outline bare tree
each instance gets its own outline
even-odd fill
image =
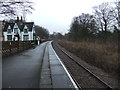
[[[112,26],[113,26],[114,23],[112,23],[116,20],[115,19],[116,14],[113,7],[108,4],[110,3],[102,3],[101,5],[97,6],[94,7],[94,12],[96,19],[98,25],[101,30],[106,32],[108,29],[109,28]]]
[[[116,20],[117,18],[118,27],[120,30],[120,1],[116,1],[115,3],[116,7],[116,11],[117,15]]]
[[[27,0],[1,0],[0,3],[0,16],[8,16],[6,17],[11,16],[19,15],[20,13],[24,13],[22,14],[27,13],[31,13],[31,11],[33,8],[33,2],[31,2]]]

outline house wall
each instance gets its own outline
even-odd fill
[[[18,34],[14,33],[16,28],[17,28],[18,33],[20,37],[20,42],[21,40],[21,34],[20,29],[19,29],[17,24],[15,23],[13,30],[13,39],[15,34],[16,35]]]
[[[33,25],[32,32],[33,33],[35,33],[35,25]]]
[[[33,32],[29,32],[29,40],[33,40]]]
[[[13,29],[12,33],[3,32],[4,37],[4,41],[7,41],[7,35],[12,35],[12,42],[15,34],[16,35],[14,32],[16,27],[18,29],[18,33],[20,36],[20,41],[24,41],[24,35],[28,35],[28,40],[33,40],[33,33],[35,33],[35,32],[34,24],[31,32],[29,30],[28,33],[24,33],[24,29],[28,29],[26,26],[26,24],[22,32],[20,30],[17,25],[18,24],[15,24]],[[9,28],[9,27],[8,26],[8,28]]]
[[[21,32],[21,41],[23,41],[23,32]]]
[[[13,31],[11,34],[6,33],[8,32],[3,32],[4,37],[4,41],[9,41],[7,39],[7,35],[12,35],[12,41],[14,37],[14,35]]]
[[[0,41],[2,41],[2,22],[0,20]]]
[[[4,41],[7,41],[7,32],[3,32],[4,37]]]
[[[15,24],[12,32],[11,33],[5,32],[3,32],[4,37],[4,41],[9,41],[7,39],[7,35],[12,35],[12,42],[14,38],[14,35],[16,35],[14,32],[16,27],[18,31],[18,34],[21,36],[20,30],[17,25],[18,24]],[[11,29],[10,25],[9,27],[8,25],[8,29]]]
[[[16,22],[13,29],[14,36],[15,35],[16,35],[14,32],[16,27],[18,29],[18,33],[20,36],[20,30],[17,25]]]
[[[24,35],[28,35],[29,39],[27,40],[33,40],[33,32],[29,32],[26,34],[23,32],[21,32],[21,41],[24,41]]]

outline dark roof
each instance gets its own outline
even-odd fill
[[[34,22],[17,22],[18,28],[19,26],[20,31],[24,31],[23,30],[26,24],[27,28],[28,26],[29,31],[32,31],[32,28],[34,24]],[[8,26],[10,25],[10,26],[13,31],[13,28],[15,24],[16,23],[12,23],[6,22],[4,27],[3,32],[7,31]]]
[[[29,31],[33,31],[32,30],[34,23],[35,22],[25,22],[24,25],[26,25],[29,29]]]
[[[3,27],[3,32],[7,31],[7,28],[10,26],[13,31],[14,24],[16,23],[12,23],[6,22],[4,28]]]

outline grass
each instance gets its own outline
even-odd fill
[[[92,42],[75,42],[63,40],[61,40],[60,39],[59,44],[65,48],[69,51],[73,53],[79,57],[83,60],[84,60],[88,63],[92,65],[96,66],[103,69],[104,70],[108,72],[119,72],[120,70],[119,71],[120,65],[120,61],[118,57],[120,54],[118,56],[118,45],[112,44],[108,43],[110,44],[104,44],[100,43],[102,44],[99,43],[99,44],[95,42],[94,43]]]

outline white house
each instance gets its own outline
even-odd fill
[[[16,40],[23,41],[32,40],[36,40],[37,37],[36,36],[35,31],[34,22],[23,22],[22,20],[20,21],[18,20],[14,22],[6,22],[4,27],[3,32],[4,41],[18,41]]]

